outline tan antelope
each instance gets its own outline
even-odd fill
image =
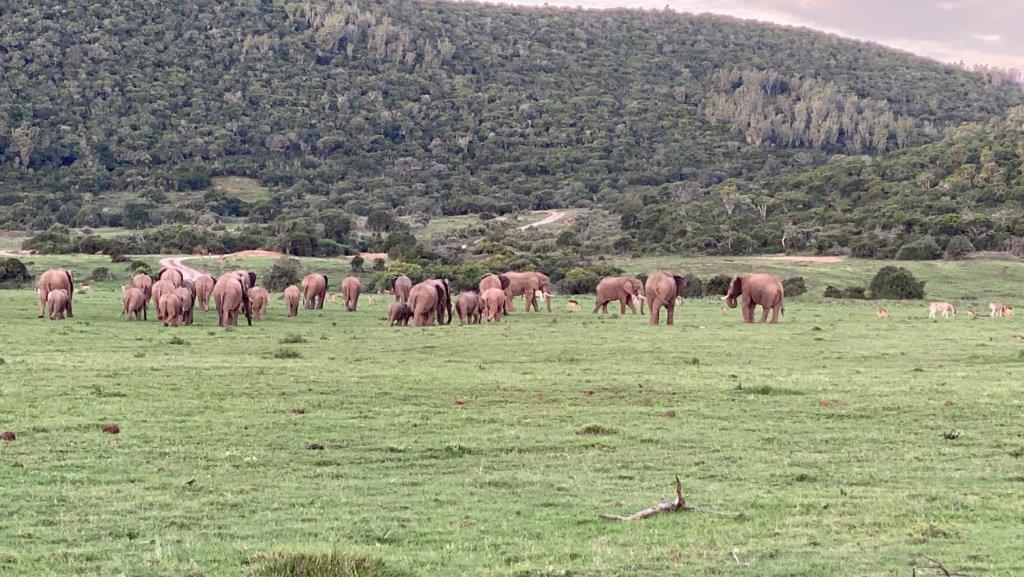
[[[990,317],[1008,317],[1013,316],[1013,307],[1001,302],[989,302],[990,313]]]
[[[879,306],[876,311],[877,317],[881,320],[888,320],[890,317],[889,313],[885,307]]]
[[[77,292],[80,294],[89,294],[91,290],[91,285],[86,284],[82,284],[84,285],[81,285]]]
[[[940,312],[943,318],[956,317],[956,309],[953,304],[946,302],[932,302],[929,306],[929,318],[935,319]]]
[[[566,310],[570,312],[578,312],[582,310],[581,304],[575,299],[572,299],[567,302],[566,306]]]
[[[967,315],[970,320],[975,320],[978,316],[975,310],[973,309],[967,309],[966,312]]]

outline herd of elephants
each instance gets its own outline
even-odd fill
[[[163,267],[152,277],[144,273],[136,274],[130,284],[123,286],[123,314],[131,321],[147,319],[149,303],[153,303],[159,320],[166,326],[192,325],[195,306],[207,312],[211,296],[217,312],[220,326],[235,326],[242,315],[251,324],[264,318],[271,292],[256,284],[256,273],[246,270],[229,271],[215,278],[205,273],[188,280],[177,268]],[[479,282],[479,291],[462,291],[455,297],[454,308],[462,324],[478,324],[484,319],[498,323],[503,315],[514,310],[513,298],[524,296],[526,311],[539,311],[538,300],[544,301],[551,312],[550,278],[540,272],[507,272],[503,274],[488,273]],[[606,312],[609,302],[618,301],[623,314],[627,307],[634,313],[639,302],[641,315],[647,303],[651,325],[659,324],[660,309],[666,309],[667,324],[673,324],[675,306],[688,280],[682,276],[660,269],[648,276],[645,282],[630,276],[604,277],[595,287],[596,301],[594,312]],[[389,280],[388,290],[395,298],[386,315],[391,326],[412,324],[417,326],[452,323],[452,284],[446,279],[430,279],[414,284],[409,277],[402,275]],[[756,306],[762,306],[761,322],[777,323],[783,304],[784,293],[781,281],[776,276],[765,274],[740,274],[732,279],[724,299],[730,309],[740,304],[744,322],[753,323]],[[49,269],[41,275],[36,286],[39,302],[39,318],[60,319],[73,316],[74,277],[69,270]],[[297,316],[301,299],[307,309],[322,309],[330,287],[328,277],[320,273],[310,273],[303,278],[299,286],[290,285],[282,293],[288,317]],[[349,276],[341,280],[340,291],[348,311],[356,310],[362,285],[357,277]]]

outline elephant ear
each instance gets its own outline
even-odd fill
[[[329,280],[327,276],[325,275],[320,275],[323,277],[325,286],[325,290],[329,290]]]
[[[155,276],[155,280],[161,280],[161,278],[163,274],[167,269],[166,267],[161,267],[158,271]]]
[[[679,275],[672,275],[676,285],[677,296],[683,296],[684,290],[688,283],[688,281],[686,278]]]
[[[743,281],[741,275],[736,275],[730,283],[728,291],[725,298],[726,304],[729,308],[735,308],[737,305],[737,298],[742,292],[742,287]]]
[[[73,276],[70,270],[64,270],[65,274],[68,280],[70,288],[72,293],[74,292],[74,281]]]
[[[248,275],[250,286],[251,287],[252,287],[256,286],[257,280],[257,274],[251,271],[248,271]]]
[[[512,281],[507,276],[503,275],[498,276],[500,282],[501,288],[503,291],[508,289]]]
[[[388,280],[388,289],[390,290],[394,290],[395,285],[397,278],[398,277],[394,277]]]

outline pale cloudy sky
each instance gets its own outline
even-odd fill
[[[1024,0],[498,0],[504,3],[538,6],[542,5],[593,8],[627,7],[660,9],[667,6],[679,12],[710,12],[789,25],[803,26],[860,39],[870,40],[947,62],[979,63],[1024,70]]]

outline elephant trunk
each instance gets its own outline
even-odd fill
[[[737,306],[737,300],[735,296],[727,296],[725,297],[726,305],[731,309],[735,309]]]

